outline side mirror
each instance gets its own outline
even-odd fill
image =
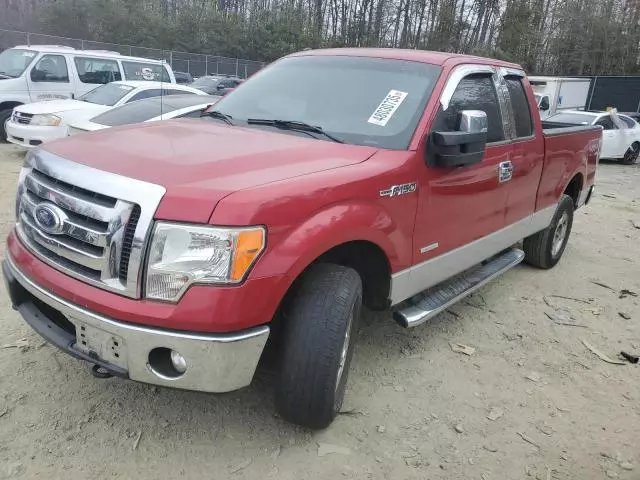
[[[487,138],[488,120],[485,112],[478,110],[465,110],[460,113],[459,127],[457,131],[432,131],[427,153],[427,162],[437,167],[448,168],[471,165],[479,162],[483,159]]]
[[[550,107],[549,101],[548,97],[543,97],[540,103],[539,109],[542,111],[548,111]]]

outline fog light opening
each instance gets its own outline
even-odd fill
[[[156,375],[165,379],[176,379],[181,377],[187,370],[187,363],[185,358],[177,351],[163,347],[159,347],[149,351],[148,362],[150,370]]]

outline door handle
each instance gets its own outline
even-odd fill
[[[513,166],[512,162],[507,160],[502,162],[499,164],[498,173],[499,183],[503,183],[511,180],[513,172]]]

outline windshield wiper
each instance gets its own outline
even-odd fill
[[[231,116],[216,110],[206,112],[200,115],[202,116],[209,116],[213,118],[219,119],[223,121],[229,125],[233,126],[235,125],[232,120],[233,117]]]
[[[337,143],[344,143],[344,141],[326,132],[319,126],[314,126],[303,122],[286,120],[268,119],[247,119],[247,124],[262,125],[274,126],[281,129],[288,130],[298,131],[311,134],[315,133],[323,136]],[[310,135],[316,137],[314,135]]]
[[[5,72],[0,71],[0,77],[7,79],[10,78],[16,78],[10,75]]]

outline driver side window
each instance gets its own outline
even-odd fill
[[[603,117],[595,123],[595,125],[602,126],[604,130],[613,130],[617,129],[617,128],[611,117],[608,115],[604,117]]]
[[[32,82],[46,82],[69,83],[69,79],[67,65],[65,57],[61,55],[44,55],[36,64],[31,71],[30,75]]]
[[[464,110],[480,110],[486,113],[488,122],[487,143],[498,142],[505,140],[502,117],[497,94],[491,74],[474,74],[466,77],[459,83],[450,101],[447,110],[440,112],[436,120],[435,130],[444,131],[457,131],[459,127],[460,113]]]

